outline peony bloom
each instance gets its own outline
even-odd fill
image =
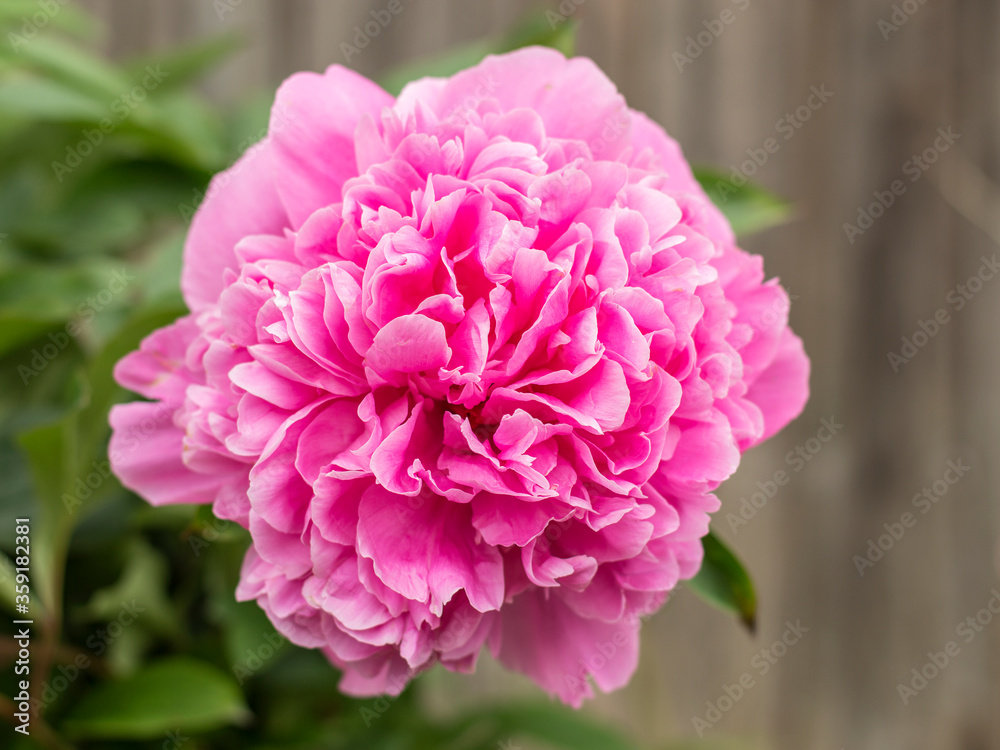
[[[487,60],[450,78],[410,83],[396,100],[373,83],[340,66],[290,77],[278,90],[268,137],[215,179],[193,221],[185,249],[182,289],[191,314],[149,336],[115,371],[118,382],[152,400],[120,405],[111,413],[113,467],[122,482],[152,503],[212,503],[216,515],[248,527],[252,539],[237,597],[258,602],[281,633],[300,646],[320,648],[343,673],[342,689],[354,695],[397,694],[411,677],[435,664],[471,672],[483,647],[569,704],[624,685],[637,665],[639,619],[662,605],[669,591],[698,570],[716,489],[738,466],[741,452],[772,435],[800,412],[807,398],[808,359],[787,325],[788,296],[775,281],[764,283],[761,259],[737,249],[729,226],[695,182],[677,144],[646,116],[632,110],[592,61],[533,47]]]

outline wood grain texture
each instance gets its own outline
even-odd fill
[[[998,334],[1000,280],[990,282],[895,374],[886,357],[946,303],[946,295],[999,249],[986,231],[963,217],[942,194],[941,182],[960,158],[1000,180],[1000,4],[986,1],[908,0],[914,15],[886,40],[877,23],[893,13],[890,1],[741,0],[688,3],[646,0],[586,0],[574,14],[581,22],[580,53],[593,57],[617,83],[634,107],[648,112],[681,141],[692,161],[731,168],[773,136],[780,146],[753,178],[796,201],[798,221],[746,241],[795,295],[790,317],[813,360],[812,400],[805,414],[776,439],[747,455],[738,473],[720,492],[725,505],[716,525],[748,561],[761,591],[762,623],[754,640],[685,591],[645,626],[641,668],[629,688],[591,703],[588,711],[617,719],[650,748],[695,732],[692,721],[748,670],[756,684],[708,733],[708,738],[747,737],[757,747],[821,750],[933,749],[984,750],[1000,746],[1000,621],[987,627],[968,645],[956,636],[956,626],[984,606],[998,584],[1000,413]],[[340,45],[382,0],[246,0],[220,19],[209,0],[87,0],[107,24],[106,51],[123,56],[228,31],[244,35],[246,47],[205,84],[211,95],[228,100],[271,88],[292,71],[344,62]],[[532,2],[504,0],[405,0],[405,10],[349,64],[369,76],[391,65],[509,27]],[[861,578],[852,559],[912,506],[913,496],[942,476],[949,459],[964,461],[972,470]],[[474,678],[430,674],[429,710],[449,711],[458,703],[512,695],[539,696],[528,683],[486,664]],[[950,640],[960,640],[961,654],[906,706],[896,688]],[[842,227],[895,180],[905,180],[906,192],[852,245]],[[745,526],[731,529],[724,516],[781,469],[792,478]],[[753,667],[753,657],[798,620],[810,630],[765,676]],[[938,128],[950,127],[961,136],[915,183],[903,170],[911,156],[933,146]],[[785,455],[815,436],[825,417],[845,426],[801,471],[794,471]],[[722,34],[681,70],[673,57],[727,8],[735,17]],[[812,85],[835,92],[788,140],[776,131],[778,121],[808,101]],[[986,201],[986,221],[997,221],[999,207]]]

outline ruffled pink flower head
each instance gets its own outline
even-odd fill
[[[215,514],[248,527],[252,539],[237,597],[258,602],[281,633],[300,646],[320,648],[343,673],[342,689],[354,695],[397,694],[411,677],[435,664],[470,672],[484,645],[506,666],[525,673],[568,704],[624,685],[637,666],[639,619],[658,608],[677,583],[698,571],[716,487],[737,468],[741,452],[772,434],[800,412],[807,397],[808,359],[787,325],[787,296],[775,281],[764,283],[761,259],[736,249],[730,227],[698,186],[676,143],[644,115],[630,110],[614,86],[589,59],[533,48],[491,58],[448,79],[424,79],[408,85],[397,99],[346,68],[292,75],[278,90],[268,137],[214,181],[190,228],[181,286],[191,314],[149,336],[116,370],[117,381],[153,401],[120,405],[112,411],[112,462],[122,482],[152,503],[212,503]]]

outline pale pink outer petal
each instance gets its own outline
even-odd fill
[[[735,244],[735,237],[729,224],[718,208],[711,202],[701,186],[695,178],[679,144],[665,132],[663,128],[642,112],[631,110],[633,156],[639,156],[644,149],[649,149],[659,158],[660,166],[667,175],[666,188],[669,192],[692,193],[703,199],[706,214],[709,218],[708,227],[714,240],[724,245]]]
[[[589,58],[566,59],[559,51],[542,47],[528,47],[503,55],[489,55],[478,65],[454,75],[442,84],[440,79],[426,78],[408,84],[400,94],[396,107],[397,111],[410,112],[419,104],[433,109],[440,118],[461,117],[465,110],[473,109],[485,100],[496,99],[504,110],[527,108],[536,112],[545,122],[546,134],[551,137],[584,141],[604,159],[613,158],[628,148],[630,124],[629,112],[624,99],[610,80]]]
[[[172,410],[157,402],[133,402],[112,407],[110,421],[113,431],[109,449],[111,467],[124,486],[140,495],[153,505],[185,503],[212,503],[223,485],[235,478],[238,474],[202,474],[191,471],[182,463],[184,432],[174,425],[171,417]]]
[[[750,386],[746,397],[760,408],[764,416],[765,428],[759,442],[765,440],[779,431],[802,412],[809,396],[810,359],[805,355],[802,340],[786,327],[782,333],[777,353],[773,361]]]
[[[559,697],[564,702],[579,709],[584,700],[593,696],[589,678],[603,691],[608,692],[626,685],[638,665],[639,621],[626,618],[612,623],[582,618],[576,614],[556,596],[548,596],[546,592],[536,589],[520,594],[502,610],[502,629],[501,644],[494,654],[506,667],[526,674],[548,692]]]
[[[269,136],[243,154],[231,168],[215,176],[211,182],[204,199],[194,217],[185,243],[181,287],[185,302],[192,311],[196,313],[216,303],[224,287],[224,271],[238,268],[234,248],[238,242],[248,236],[260,234],[280,234],[290,223],[275,189],[275,168],[272,151],[272,140]]]
[[[340,201],[343,184],[357,173],[354,138],[356,125],[364,115],[379,116],[382,108],[393,105],[392,97],[369,79],[339,65],[331,65],[323,75],[313,73],[297,73],[288,78],[278,90],[270,122],[269,133],[273,143],[275,171],[274,176],[278,192],[291,220],[293,229],[301,227],[313,212]]]

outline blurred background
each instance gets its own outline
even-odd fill
[[[737,475],[723,486],[715,530],[742,557],[756,584],[760,607],[756,636],[685,589],[644,625],[641,665],[629,687],[586,704],[584,718],[614,728],[638,748],[680,747],[839,750],[1000,748],[1000,388],[1000,279],[994,280],[1000,233],[1000,3],[950,0],[732,1],[574,0],[546,3],[524,0],[402,0],[402,11],[373,35],[364,30],[387,0],[102,0],[0,1],[6,27],[30,42],[21,49],[8,36],[0,64],[0,137],[4,137],[0,191],[0,315],[4,373],[3,542],[30,483],[22,451],[64,444],[66,429],[35,429],[72,402],[61,374],[83,361],[95,373],[142,332],[175,316],[176,247],[207,178],[260,136],[263,114],[277,84],[291,72],[341,63],[384,82],[402,64],[485,38],[501,39],[534,12],[544,32],[577,31],[577,53],[591,57],[615,81],[632,107],[646,112],[680,142],[691,162],[712,167],[737,184],[746,176],[792,203],[793,219],[742,241],[791,292],[791,322],[813,360],[812,398],[804,414],[777,437],[746,455]],[[152,608],[152,628],[126,628],[99,669],[128,674],[150,653],[212,650],[212,642],[181,630],[184,608],[209,601],[206,629],[237,621],[244,634],[228,652],[238,665],[258,650],[267,625],[229,613],[224,572],[197,594],[176,583],[217,553],[219,571],[234,571],[241,541],[203,518],[154,519],[101,485],[110,499],[73,532],[55,523],[54,539],[71,539],[65,606],[73,638],[94,653],[87,636],[123,617],[118,604],[135,596]],[[135,76],[156,58],[170,74],[142,107],[105,138],[105,154],[76,167],[53,129],[90,121],[86,101],[51,86],[26,105],[8,71],[30,63],[59,80],[83,78],[105,110],[121,91],[98,70],[45,52],[45,37],[63,33]],[[359,721],[366,707],[386,727],[403,708],[444,722],[501,702],[547,703],[538,688],[484,660],[475,677],[433,672],[398,707],[369,702],[340,707]],[[250,687],[250,708],[275,692],[325,678],[320,667],[295,656]],[[94,324],[38,367],[32,356],[74,310]],[[118,258],[126,257],[139,280],[80,311],[74,293],[110,289]],[[231,735],[208,741],[154,736],[148,746],[239,747]],[[65,195],[50,189],[60,172],[25,167],[40,154],[67,167]],[[55,703],[55,715],[85,728],[88,711]],[[27,255],[65,270],[55,277],[21,263]],[[75,574],[72,562],[99,553],[104,564]],[[101,676],[90,669],[64,690],[68,696]],[[191,97],[168,92],[204,70]],[[578,747],[610,748],[612,740],[591,733]],[[294,745],[376,747],[373,733],[348,744]],[[166,593],[143,600],[150,580],[160,581]],[[191,540],[208,539],[206,555],[191,555]],[[36,476],[46,474],[42,450],[31,457]],[[120,532],[121,508],[131,508],[129,535]],[[503,740],[482,747],[549,747]],[[339,700],[334,692],[309,699],[324,707]],[[282,716],[271,716],[267,730],[281,737]],[[210,40],[179,58],[175,50]],[[25,382],[19,364],[39,371]]]

